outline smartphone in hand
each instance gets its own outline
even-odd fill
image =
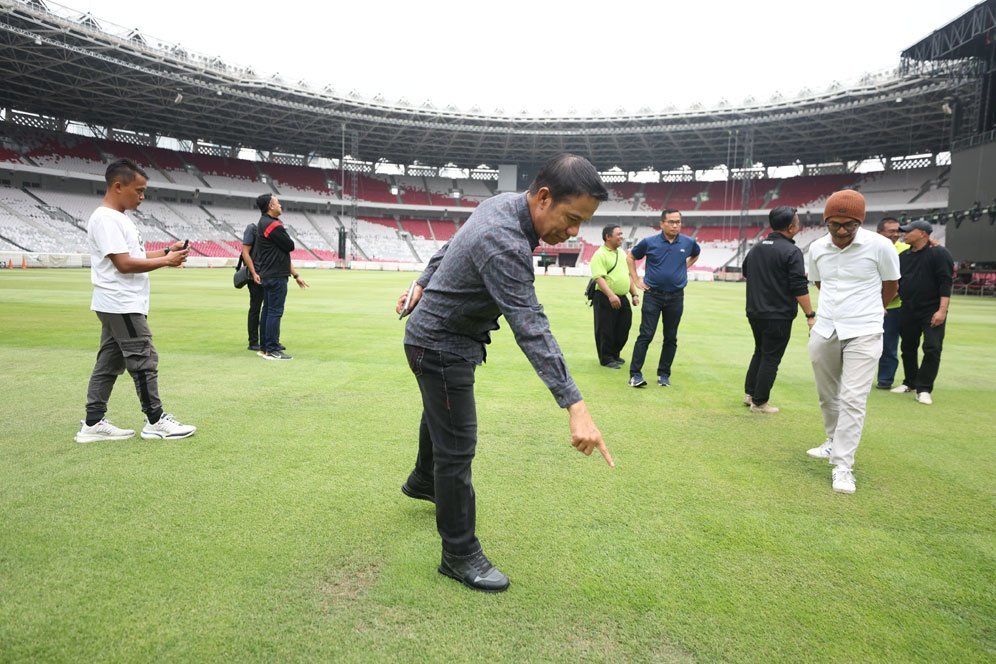
[[[406,316],[411,313],[411,309],[410,309],[414,291],[417,281],[413,280],[410,285],[405,299],[401,313],[399,315],[399,320],[403,319]]]
[[[184,250],[188,249],[189,245],[189,239],[185,239],[182,248],[182,250]]]

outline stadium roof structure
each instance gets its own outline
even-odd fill
[[[722,164],[741,166],[731,145],[742,145],[749,134],[754,162],[772,165],[824,163],[939,152],[949,149],[953,136],[951,119],[942,109],[947,99],[976,95],[977,77],[910,71],[867,77],[853,87],[838,86],[800,98],[711,109],[626,113],[601,117],[512,115],[411,106],[341,95],[330,89],[312,90],[304,82],[289,84],[277,78],[262,78],[252,71],[147,38],[137,31],[115,35],[90,14],[76,15],[39,0],[0,0],[0,77],[4,81],[3,104],[10,108],[94,125],[234,147],[337,158],[343,153],[360,160],[474,167],[480,164],[535,164],[562,150],[586,155],[600,168],[673,170],[685,166],[703,170]]]

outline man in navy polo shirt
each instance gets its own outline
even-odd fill
[[[670,386],[671,369],[677,346],[677,331],[683,312],[683,290],[687,283],[687,270],[697,261],[701,248],[691,237],[681,234],[681,213],[677,209],[669,208],[663,211],[660,226],[663,233],[640,240],[627,254],[627,262],[632,282],[645,293],[641,310],[642,318],[638,337],[635,343],[630,369],[629,385],[633,387],[643,387],[647,384],[642,375],[642,368],[649,344],[655,335],[659,318],[663,320],[663,345],[657,371],[659,387]],[[646,257],[645,278],[641,279],[636,272],[636,262]]]

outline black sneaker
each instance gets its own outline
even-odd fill
[[[468,587],[479,591],[496,593],[505,591],[509,586],[510,582],[507,576],[491,564],[484,554],[482,549],[477,552],[466,556],[457,556],[443,552],[441,561],[438,571],[443,575],[459,581]]]
[[[641,373],[631,374],[629,382],[629,386],[636,388],[640,388],[646,386],[647,384]]]
[[[658,375],[658,386],[663,387],[668,387],[672,384],[670,384],[669,376],[665,375]]]
[[[291,356],[284,352],[279,350],[276,350],[265,354],[263,357],[268,360],[293,360],[292,356]]]
[[[401,486],[402,493],[411,498],[428,501],[435,504],[434,491],[432,488],[426,488],[420,487],[415,489],[418,485],[411,482],[411,478]]]

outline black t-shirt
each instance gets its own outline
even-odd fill
[[[746,313],[749,318],[794,320],[798,311],[797,297],[809,293],[802,252],[791,239],[777,231],[773,231],[749,251],[743,262],[742,271],[747,281],[746,296]]]
[[[280,220],[264,214],[257,225],[255,244],[252,253],[253,262],[257,273],[261,278],[276,277],[289,277],[291,273],[290,265],[291,261],[290,254],[294,249],[295,245]]]
[[[933,313],[940,306],[940,297],[950,297],[953,283],[954,263],[951,254],[942,246],[932,246],[928,244],[918,251],[914,251],[912,247],[899,255],[901,276],[899,290],[903,309],[919,314]]]

